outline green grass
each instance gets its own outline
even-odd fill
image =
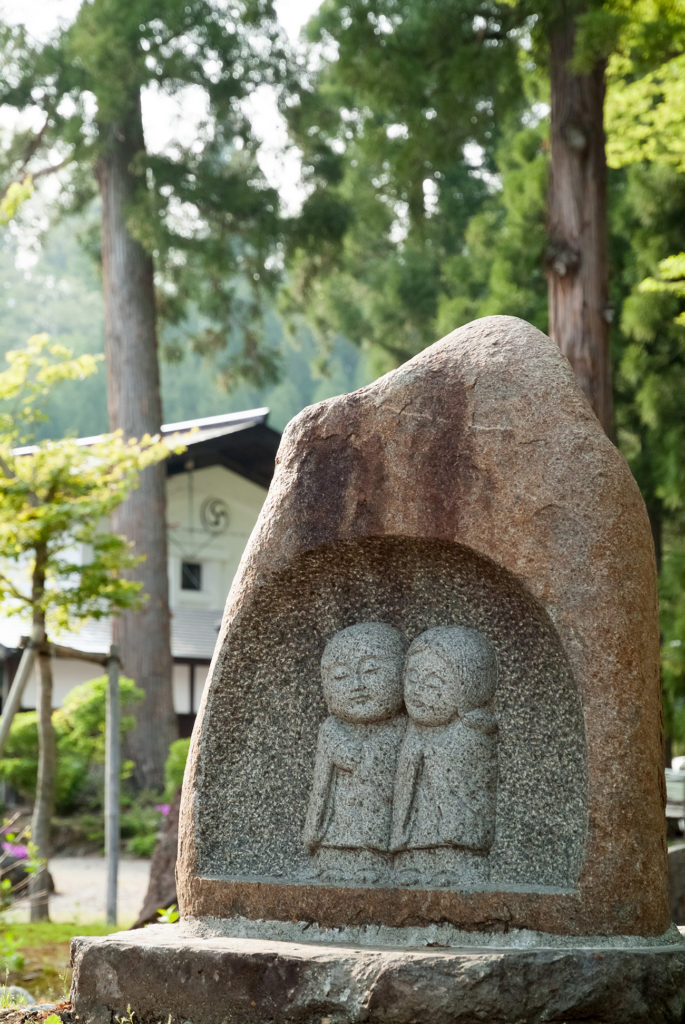
[[[75,935],[85,935],[90,936],[105,935],[117,930],[121,930],[121,926],[114,926],[101,922],[59,922],[41,921],[26,923],[13,922],[4,930],[8,930],[25,945],[31,948],[40,947],[54,943],[67,942]]]
[[[9,924],[0,924],[0,931],[11,935],[24,959],[23,967],[6,974],[6,978],[0,979],[3,983],[18,985],[26,989],[39,1001],[60,1002],[68,997],[71,980],[69,945],[72,937],[106,935],[125,927],[121,925],[114,926],[101,922],[37,922],[25,923],[13,922]]]

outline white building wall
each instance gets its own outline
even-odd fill
[[[77,685],[105,674],[104,667],[74,659],[53,658],[53,708],[61,706],[69,692]],[[207,666],[197,665],[194,670],[193,700],[191,705],[191,667],[187,664],[177,663],[173,665],[172,685],[173,689],[174,709],[177,714],[195,713],[198,709],[203,686],[207,675]],[[22,710],[35,709],[38,679],[38,669],[35,665],[27,683],[22,699]]]
[[[192,712],[190,696],[190,666],[187,664],[177,664],[173,664],[172,673],[172,683],[173,691],[174,709],[177,714],[186,714]]]
[[[266,495],[263,488],[220,466],[213,466],[169,477],[167,490],[169,534],[169,568],[170,604],[172,609],[191,608],[223,609],[230,586]],[[203,526],[201,510],[213,499],[222,503],[228,515],[225,530],[214,535]],[[183,589],[181,585],[181,567],[183,561],[201,564],[202,570],[202,589],[198,591]]]
[[[220,465],[171,476],[167,480],[167,512],[169,528],[169,594],[171,610],[181,616],[183,609],[203,609],[216,612],[216,624],[218,628],[226,598],[239,563],[266,496],[266,490]],[[181,715],[198,711],[208,666],[195,665],[191,699],[191,669],[188,663],[174,663],[172,682],[175,711]],[[54,695],[53,706],[59,707],[73,687],[105,673],[104,667],[78,660],[53,658]],[[227,512],[226,529],[214,534],[203,525],[202,514],[203,504],[214,499],[224,504],[215,508]],[[181,566],[183,561],[199,563],[202,567],[202,588],[198,592],[181,588]],[[0,638],[9,646],[14,646],[21,635],[30,633],[30,625],[17,619],[6,622],[7,635]],[[37,665],[27,683],[21,707],[35,709],[38,677]],[[66,637],[54,636],[55,641],[78,647],[78,630]]]
[[[66,659],[52,658],[53,676],[53,707],[60,707],[70,690],[84,682],[106,674],[103,666],[74,659]],[[22,709],[35,709],[38,684],[38,666],[34,661],[34,666],[26,686],[22,699]]]

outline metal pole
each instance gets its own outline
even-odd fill
[[[119,682],[120,663],[118,647],[111,645],[107,662],[108,684],[107,688],[106,721],[105,796],[105,846],[107,869],[106,923],[116,924],[117,912],[118,863],[120,839],[119,807],[120,763],[120,705]]]
[[[34,632],[24,650],[4,708],[0,725],[0,756],[7,739],[13,719],[21,704],[21,699],[32,669],[36,652],[36,644],[42,642],[44,638],[41,631],[40,637]]]

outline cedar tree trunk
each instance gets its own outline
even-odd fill
[[[603,117],[605,86],[605,63],[599,61],[588,74],[573,73],[570,64],[575,44],[575,23],[568,11],[557,23],[550,36],[551,118],[551,170],[548,200],[548,219],[549,245],[547,263],[550,334],[570,361],[579,383],[608,435],[613,433],[613,414],[609,344],[606,169]]]
[[[135,174],[135,157],[144,153],[140,99],[138,94],[120,123],[104,127],[101,134],[104,145],[96,170],[102,202],[102,255],[105,310],[109,421],[112,429],[122,429],[126,437],[158,433],[162,419],[152,258],[130,234],[127,223],[137,190],[144,186],[144,177]],[[140,486],[113,515],[114,529],[132,541],[136,552],[146,557],[132,575],[143,583],[145,602],[141,611],[125,613],[114,620],[113,641],[119,646],[124,670],[146,694],[137,711],[137,725],[128,738],[129,753],[135,764],[136,781],[142,788],[163,789],[163,770],[170,742],[177,737],[171,682],[170,619],[168,600],[165,465],[147,468],[141,475]]]

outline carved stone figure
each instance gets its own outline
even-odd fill
[[[363,623],[341,630],[326,644],[321,665],[324,697],[330,714],[319,729],[314,775],[303,836],[305,843],[315,858],[315,871],[323,880],[375,882],[386,876],[391,860],[389,851],[393,790],[398,753],[407,720],[402,713],[402,672],[404,644],[399,632],[385,623]]]
[[[391,848],[397,852],[396,865],[401,883],[410,884],[419,881],[433,885],[472,885],[489,879],[487,854],[494,840],[497,778],[497,724],[490,707],[497,681],[495,648],[476,630],[441,626],[425,631],[409,646],[404,673],[404,696],[409,722],[399,756],[394,796]]]

